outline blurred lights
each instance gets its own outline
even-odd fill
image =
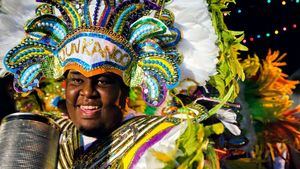
[[[294,23],[290,25],[289,26],[285,25],[281,28],[279,28],[275,29],[273,33],[271,32],[267,32],[265,33],[261,32],[260,34],[254,35],[251,36],[242,40],[242,43],[246,44],[248,42],[254,42],[256,38],[257,39],[271,38],[272,36],[276,35],[278,36],[282,31],[286,32],[286,31],[298,28],[298,25],[295,23]],[[294,2],[298,4],[300,3],[300,0],[292,0],[288,1],[286,0],[282,0],[280,4],[284,6],[287,5],[287,2]],[[243,13],[242,12],[242,9],[238,8],[236,12],[239,14]],[[264,2],[267,2],[269,4],[276,2],[271,0],[267,0]],[[228,16],[230,14],[228,13],[224,13],[224,16]],[[289,29],[290,28],[292,29]]]
[[[297,28],[297,24],[293,24],[292,26],[294,29]]]
[[[286,0],[282,0],[281,3],[282,5],[286,5],[287,3],[287,1]],[[270,4],[272,3],[272,0],[266,0],[267,3]],[[295,3],[300,3],[300,0],[295,0]],[[289,0],[292,2],[294,2],[294,0]]]
[[[287,31],[287,28],[285,27],[283,27],[283,31]]]
[[[250,42],[254,42],[256,38],[257,39],[263,39],[264,37],[266,38],[270,38],[273,34],[273,36],[275,35],[279,35],[280,33],[280,31],[281,29],[277,29],[274,32],[274,33],[267,32],[265,33],[254,35],[250,37],[249,38],[247,42],[247,38],[243,39],[242,43],[243,42],[245,44],[250,41]],[[294,29],[298,28],[297,27],[297,24],[295,23],[290,26]],[[286,31],[288,30],[288,26],[284,26],[282,29],[283,30],[281,31]],[[262,36],[263,34],[264,36]]]

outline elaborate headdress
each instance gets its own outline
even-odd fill
[[[181,79],[181,74],[179,66],[183,60],[184,79],[192,76],[202,83],[208,80],[208,76],[215,73],[216,58],[218,54],[218,49],[214,43],[217,37],[213,31],[211,22],[207,22],[200,28],[190,30],[206,31],[210,47],[202,53],[190,53],[188,58],[185,62],[176,47],[181,37],[180,31],[174,25],[174,14],[165,8],[165,1],[154,2],[150,0],[141,1],[137,0],[120,1],[108,0],[102,1],[98,0],[94,3],[88,0],[81,0],[77,2],[65,0],[38,0],[36,1],[45,3],[38,6],[36,10],[37,17],[28,21],[25,27],[26,37],[21,43],[9,51],[3,61],[6,69],[14,75],[16,80],[15,85],[16,90],[23,92],[31,91],[38,86],[40,79],[47,77],[59,78],[66,70],[75,69],[87,77],[106,72],[112,72],[121,76],[126,84],[131,87],[141,86],[144,99],[149,105],[158,106],[165,100],[167,90],[175,87]],[[189,42],[183,42],[180,48],[195,47],[186,51],[202,52],[205,47],[196,47],[202,43],[207,43],[204,37],[200,42],[195,39]],[[210,20],[207,14],[207,9],[203,2],[197,2],[198,7],[206,10],[206,20]],[[200,21],[188,22],[180,26],[184,29]],[[209,63],[202,71],[203,62],[198,68],[194,63],[198,61]],[[184,10],[189,7],[177,2],[177,7],[182,6]],[[191,39],[190,33],[185,34]],[[206,55],[212,58],[205,59]],[[201,72],[206,77],[201,77]],[[196,31],[194,35],[200,35]],[[199,55],[198,59],[194,58]]]

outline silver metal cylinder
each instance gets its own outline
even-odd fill
[[[60,133],[59,127],[52,120],[42,116],[36,114],[28,113],[15,113],[5,117],[2,121],[0,128],[0,169],[16,169],[18,168],[35,169],[39,168],[44,169],[55,169],[57,164],[58,154],[58,148]]]

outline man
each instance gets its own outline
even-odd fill
[[[148,148],[159,141],[171,131],[179,122],[175,120],[171,121],[161,117],[153,116],[140,116],[126,119],[125,101],[128,96],[128,88],[117,74],[110,73],[106,73],[93,76],[88,78],[75,70],[69,70],[66,76],[66,103],[69,116],[72,122],[67,119],[60,119],[57,121],[63,129],[63,134],[59,157],[58,168],[68,168],[72,167],[84,168],[103,167],[105,168],[110,166],[119,167],[123,166],[127,168],[131,166],[137,166],[141,156],[145,153]],[[183,132],[182,129],[176,128],[176,131]]]
[[[89,1],[76,2],[68,1],[47,1],[48,4],[41,4],[36,11],[37,18],[29,21],[25,27],[27,36],[23,42],[8,52],[4,59],[4,64],[7,70],[15,74],[16,80],[15,89],[20,92],[27,92],[39,86],[39,80],[44,77],[57,78],[65,76],[66,80],[66,106],[69,119],[63,118],[56,121],[62,129],[58,168],[91,168],[96,167],[105,168],[109,165],[115,165],[129,168],[138,165],[141,158],[148,148],[158,142],[172,130],[179,121],[155,116],[144,116],[128,119],[128,110],[125,102],[129,93],[128,87],[141,87],[144,99],[147,104],[153,106],[159,106],[164,102],[168,89],[174,88],[178,82],[180,74],[179,70],[180,56],[175,47],[180,38],[179,30],[171,26],[173,17],[168,11],[163,10],[159,11],[160,6],[150,1],[125,2],[118,4],[113,1],[104,1],[104,4],[99,1],[94,6],[95,14],[90,18],[89,11]],[[143,17],[142,13],[146,13],[152,10],[157,13],[164,12],[164,17],[160,19],[148,16]],[[59,9],[61,15],[55,15],[54,6]],[[98,10],[101,5],[105,5],[106,9]],[[183,132],[177,128],[175,132]],[[96,16],[101,13],[101,17]]]
[[[101,137],[106,136],[109,134],[119,126],[121,125],[123,117],[122,109],[125,110],[125,100],[128,95],[128,87],[124,84],[122,80],[119,76],[112,73],[106,73],[93,76],[89,78],[74,70],[70,70],[67,74],[66,83],[66,103],[67,109],[69,116],[79,131],[86,135],[94,137]]]
[[[36,10],[37,17],[29,21],[25,27],[26,36],[23,42],[8,52],[3,61],[6,69],[15,75],[16,80],[15,89],[21,92],[28,92],[39,86],[39,81],[44,78],[59,78],[64,77],[66,81],[66,107],[69,118],[61,118],[56,121],[62,128],[58,168],[162,168],[168,164],[174,167],[181,163],[187,167],[204,164],[204,151],[211,155],[209,166],[216,162],[215,152],[209,142],[207,133],[221,133],[222,125],[211,126],[206,129],[202,125],[190,126],[188,132],[179,140],[188,125],[180,119],[175,118],[152,116],[143,116],[131,117],[126,101],[129,94],[129,88],[139,87],[144,101],[149,106],[157,107],[162,105],[166,99],[169,91],[177,86],[181,77],[180,65],[183,59],[176,48],[181,36],[179,30],[173,26],[174,16],[171,11],[164,9],[165,1],[122,1],[106,0],[102,2],[97,0],[92,6],[88,0],[80,1],[56,1],[40,0],[46,3],[41,5]],[[205,110],[200,106],[199,110],[187,109],[181,105],[188,113],[199,112],[198,116],[204,114]],[[210,57],[212,53],[218,53],[213,39],[212,43],[213,49],[208,51]],[[200,2],[199,8],[207,13],[206,3]],[[61,12],[55,15],[54,6]],[[93,8],[93,15],[90,15],[90,8]],[[187,75],[193,75],[189,69]],[[171,114],[175,112],[170,109]],[[162,159],[160,153],[164,154]],[[211,23],[210,18],[206,19]],[[198,73],[203,71],[198,69]],[[193,138],[191,143],[189,138]],[[168,160],[163,159],[168,156]],[[197,48],[198,44],[192,49]]]

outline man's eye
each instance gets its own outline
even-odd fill
[[[104,80],[98,80],[98,85],[100,86],[109,84],[108,81]]]
[[[81,79],[75,78],[71,78],[73,79],[70,79],[71,83],[75,85],[78,85],[82,83],[84,81]]]
[[[112,80],[104,79],[99,79],[98,81],[98,85],[101,86],[107,86],[112,84],[114,82]]]

